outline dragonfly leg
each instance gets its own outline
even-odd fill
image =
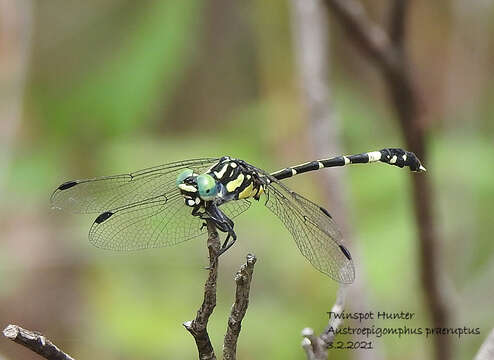
[[[233,221],[229,218],[215,205],[211,203],[206,208],[206,212],[210,220],[213,221],[217,229],[228,234],[220,249],[220,250],[217,256],[219,256],[228,250],[236,241],[237,237],[233,229],[234,225]]]
[[[236,241],[237,238],[235,233],[232,228],[231,231],[232,232],[229,232],[219,251],[216,255],[217,258],[227,251]],[[209,270],[210,268],[209,266],[204,269]],[[232,238],[232,241],[229,242],[230,238]]]
[[[222,231],[224,231],[225,230],[221,230],[221,224],[219,224],[221,216],[212,216],[210,212],[206,212],[206,213],[200,211],[201,207],[199,206],[195,206],[192,210],[192,214],[193,216],[197,216],[204,220],[211,219],[215,223],[216,227]],[[205,220],[201,225],[200,230],[201,230],[208,226],[208,224]],[[217,212],[213,212],[214,215]],[[231,220],[227,218],[227,219],[231,221]]]
[[[232,228],[231,230],[232,231],[228,233],[227,237],[220,250],[217,256],[219,256],[218,257],[224,253],[235,243],[237,238],[235,233]],[[228,241],[231,237],[232,239],[229,243]]]
[[[232,235],[228,234],[221,247],[221,249],[225,248],[231,236]]]

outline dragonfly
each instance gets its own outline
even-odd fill
[[[205,221],[211,221],[218,230],[227,234],[218,255],[229,249],[237,240],[233,219],[247,210],[253,201],[262,201],[266,207],[278,217],[291,234],[302,255],[318,270],[339,283],[353,283],[355,276],[355,269],[350,252],[344,244],[342,235],[329,211],[288,188],[281,180],[300,174],[325,168],[339,167],[351,164],[381,162],[402,168],[406,166],[416,173],[426,171],[414,153],[397,148],[387,148],[382,150],[346,156],[339,156],[312,161],[269,173],[242,160],[227,156],[216,158],[202,158],[174,162],[125,174],[63,182],[51,195],[52,207],[79,213],[99,213],[89,230],[89,241],[99,248],[122,251],[172,246],[197,237],[205,232]]]

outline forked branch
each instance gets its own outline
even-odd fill
[[[248,254],[246,258],[246,263],[242,265],[240,269],[235,275],[236,289],[235,301],[232,307],[231,313],[228,322],[227,331],[224,339],[223,356],[224,360],[232,360],[236,359],[236,351],[238,338],[241,328],[241,323],[246,313],[249,302],[249,296],[254,267],[257,260],[254,254]]]
[[[184,327],[192,334],[196,343],[200,360],[208,360],[217,359],[207,331],[208,320],[216,305],[216,298],[218,263],[218,254],[220,250],[220,240],[213,222],[207,221],[208,233],[209,266],[208,270],[209,274],[204,287],[204,297],[203,302],[194,319],[183,323]],[[241,323],[246,313],[249,302],[249,296],[254,266],[256,262],[256,257],[248,253],[246,262],[235,275],[236,287],[235,301],[232,308],[224,341],[224,359],[231,360],[236,359],[236,350],[238,338],[241,328]],[[9,325],[3,331],[3,335],[13,341],[24,346],[48,360],[75,360],[65,353],[40,333],[24,329],[16,325]]]
[[[182,324],[191,333],[195,340],[199,355],[199,360],[204,360],[217,359],[207,331],[208,320],[216,305],[217,276],[218,270],[218,254],[220,250],[220,240],[215,226],[212,221],[207,221],[208,230],[209,274],[204,287],[204,299],[195,319]],[[236,350],[238,338],[241,328],[241,323],[246,313],[249,302],[250,287],[254,266],[256,262],[256,255],[248,254],[246,263],[242,265],[235,277],[236,285],[236,292],[235,299],[228,322],[227,331],[224,340],[223,354],[224,359],[231,360],[236,359]]]

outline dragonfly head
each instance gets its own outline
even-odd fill
[[[188,198],[196,200],[211,201],[215,199],[221,190],[221,184],[216,181],[211,175],[207,174],[198,175],[189,169],[184,169],[177,177],[176,184],[186,198]]]

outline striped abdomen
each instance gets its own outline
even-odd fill
[[[409,166],[412,171],[425,171],[425,169],[417,158],[414,153],[395,148],[382,149],[383,150],[347,156],[339,156],[331,158],[318,160],[309,162],[280,170],[271,174],[274,177],[279,180],[291,177],[298,174],[330,167],[343,166],[350,164],[375,162],[380,161],[392,165],[400,167]]]

